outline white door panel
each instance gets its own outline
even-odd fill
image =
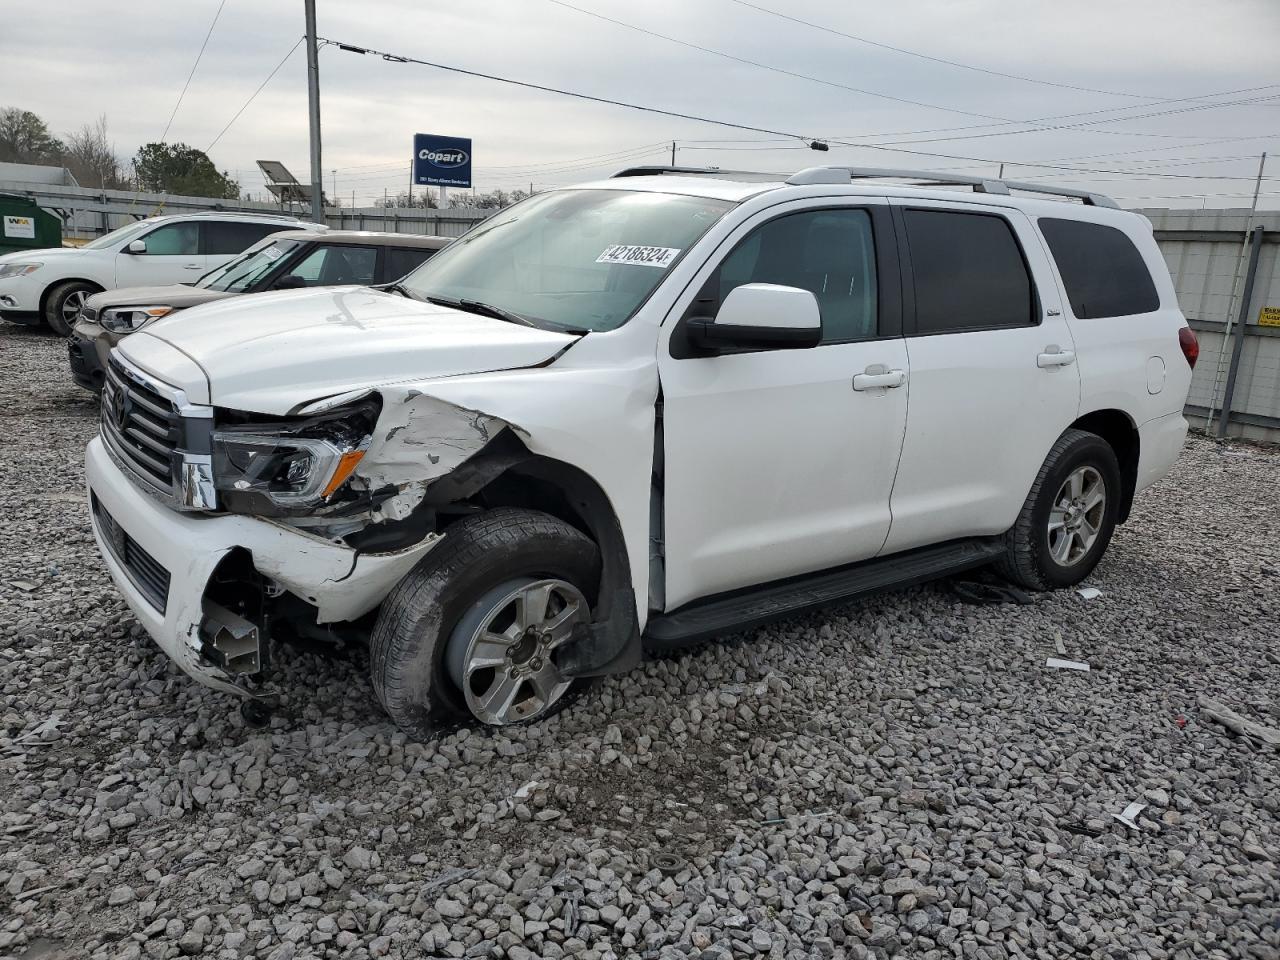
[[[199,224],[192,221],[179,221],[160,226],[139,238],[148,246],[144,253],[131,253],[125,248],[116,255],[116,287],[124,287],[192,283],[206,272],[207,257],[200,253]]]
[[[881,278],[871,241],[882,250],[894,241],[885,201],[829,198],[779,204],[746,221],[725,239],[673,306],[659,341],[658,360],[663,401],[665,609],[671,610],[698,598],[872,557],[880,550],[890,526],[889,497],[905,430],[910,377],[903,338],[864,339],[879,330],[898,329],[897,272]],[[741,283],[764,282],[807,288],[819,301],[825,342],[817,347],[672,357],[671,333],[692,302],[713,303]]]
[[[873,557],[890,529],[889,496],[906,421],[908,385],[854,391],[853,377],[875,364],[907,373],[907,354],[901,338],[660,363],[664,395],[666,596],[668,610],[698,597]]]
[[[906,435],[892,498],[893,523],[883,551],[890,553],[961,537],[1001,534],[1012,525],[1053,442],[1077,418],[1079,406],[1079,367],[1055,278],[1031,225],[1020,212],[1007,210],[997,211],[1008,220],[1020,244],[1038,295],[1038,324],[910,337],[905,341],[910,363],[910,404]],[[903,206],[977,213],[973,205],[902,201]]]

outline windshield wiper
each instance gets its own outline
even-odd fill
[[[375,289],[398,293],[403,296],[410,299],[421,300],[422,298],[416,295],[401,284],[397,282],[385,283],[387,284],[376,285]]]
[[[425,299],[430,303],[487,316],[513,323],[536,328],[537,324],[525,317],[501,307],[472,299],[455,299],[428,295]]]

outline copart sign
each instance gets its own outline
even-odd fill
[[[414,137],[413,178],[415,185],[428,185],[467,188],[472,187],[472,142],[470,138],[451,137],[417,133]]]

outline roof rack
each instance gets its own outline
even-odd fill
[[[1100,193],[995,178],[973,177],[906,169],[838,166],[821,166],[807,168],[791,175],[753,171],[726,170],[715,167],[689,167],[658,165],[628,167],[613,174],[613,178],[662,175],[708,176],[751,181],[782,181],[789,185],[842,184],[852,180],[886,178],[911,180],[937,186],[970,186],[974,192],[995,195],[1010,195],[1013,190],[1078,199],[1087,205],[1114,208],[1120,207],[1112,198]]]
[[[784,182],[789,174],[773,172],[730,170],[713,167],[692,167],[661,165],[647,165],[625,168],[613,174],[610,178],[620,178],[662,175],[703,176],[717,177],[741,181]]]
[[[973,177],[905,169],[833,166],[822,166],[804,169],[786,179],[786,184],[795,185],[844,183],[851,180],[880,178],[909,179],[935,185],[950,186],[971,186],[974,192],[1008,196],[1012,190],[1079,199],[1086,205],[1115,208],[1120,206],[1108,196],[1094,192],[993,178]]]

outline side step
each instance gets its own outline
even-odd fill
[[[671,613],[650,618],[643,636],[647,647],[657,651],[676,649],[728,632],[750,629],[780,618],[871,595],[892,588],[905,587],[987,564],[1005,550],[1002,538],[978,538],[953,541],[737,591],[692,602]]]

